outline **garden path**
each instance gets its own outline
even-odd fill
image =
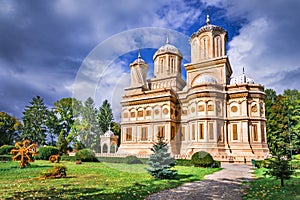
[[[185,184],[179,187],[167,190],[162,191],[158,193],[153,194],[147,197],[146,200],[178,200],[176,199],[185,200],[216,200],[220,199],[231,200],[237,200],[242,199],[243,193],[247,186],[247,185],[240,184],[244,181],[251,181],[254,176],[252,173],[252,165],[236,164],[222,164],[223,170],[205,176],[203,181],[199,181]]]

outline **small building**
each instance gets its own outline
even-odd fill
[[[105,134],[100,136],[101,140],[100,139],[101,149],[101,153],[116,153],[117,151],[118,140],[119,136],[115,135],[114,134],[111,130],[111,128],[109,125],[109,130],[105,132]]]

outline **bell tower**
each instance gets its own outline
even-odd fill
[[[190,40],[191,48],[191,61],[192,63],[196,63],[211,59],[216,58],[222,57],[226,55],[227,31],[222,28],[218,26],[212,25],[210,23],[209,15],[207,15],[206,20],[206,25],[200,28],[197,32],[192,35]]]

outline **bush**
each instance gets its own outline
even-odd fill
[[[298,155],[294,155],[293,158],[297,160],[300,160],[300,154],[296,154]]]
[[[202,151],[194,153],[191,160],[195,167],[213,167],[214,161],[212,156],[208,153],[204,151]]]
[[[88,149],[81,149],[83,150],[78,150],[80,151],[76,152],[75,156],[76,160],[79,160],[83,162],[96,162],[98,161],[95,156],[95,154],[92,150]]]
[[[66,175],[67,167],[61,164],[60,165],[56,165],[51,169],[45,172],[41,172],[41,177],[44,178],[59,178],[66,177]]]
[[[187,159],[177,159],[176,161],[176,165],[183,166],[193,166],[193,162],[192,164],[191,160]]]
[[[4,162],[8,161],[12,161],[12,159],[13,155],[0,155],[0,161],[6,161]]]
[[[135,156],[128,156],[124,159],[126,159],[126,163],[129,164],[143,164],[143,163],[140,159]]]
[[[4,145],[0,147],[0,155],[9,155],[11,150],[14,149],[16,149],[16,147],[11,145]]]
[[[51,146],[45,146],[47,147],[42,147],[38,148],[38,154],[35,158],[38,160],[49,160],[50,156],[52,155],[59,154],[59,151],[57,147]]]
[[[114,163],[127,163],[127,158],[125,157],[97,157],[97,160],[101,162]],[[148,160],[147,158],[137,158],[143,163],[141,164],[146,164]]]
[[[75,156],[63,155],[60,157],[61,161],[68,161],[75,162],[76,161],[76,157]]]

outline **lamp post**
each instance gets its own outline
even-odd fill
[[[290,156],[292,160],[292,142],[290,128],[290,118],[288,115],[288,130],[289,136],[290,150]]]

